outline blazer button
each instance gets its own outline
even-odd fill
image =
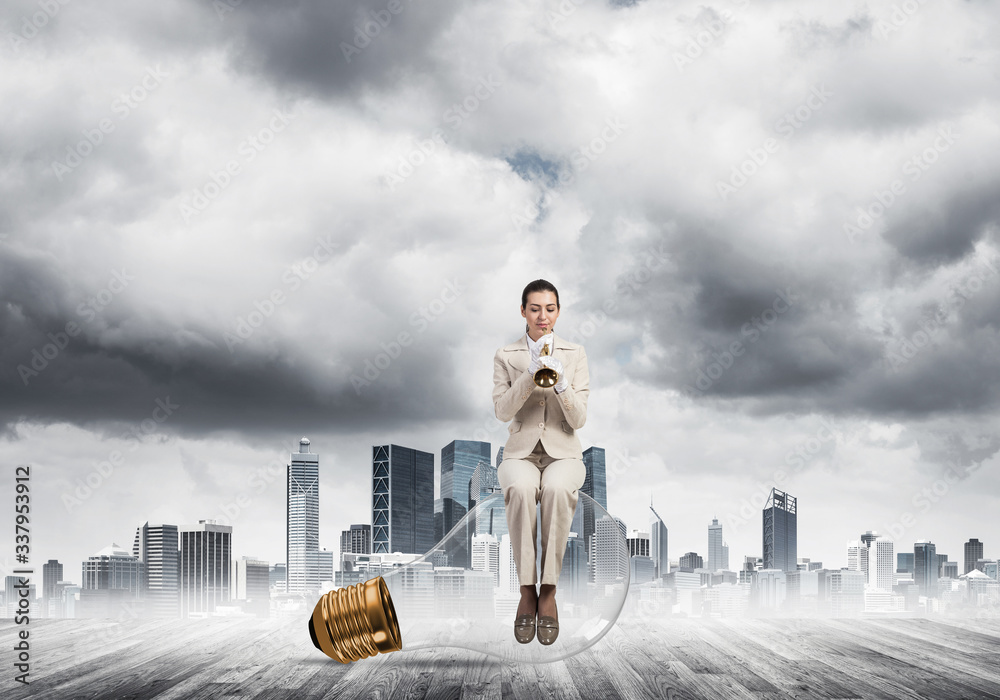
[[[538,425],[539,428],[544,428],[544,422],[539,422]]]
[[[544,406],[545,402],[544,399],[539,401],[539,404]]]

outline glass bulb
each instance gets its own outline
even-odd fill
[[[559,636],[552,645],[541,645],[536,637],[528,645],[516,642],[512,628],[521,591],[510,550],[503,493],[485,494],[477,504],[432,550],[406,563],[375,562],[378,555],[371,555],[371,568],[360,576],[369,580],[327,592],[319,599],[309,620],[309,632],[315,646],[330,657],[345,663],[391,651],[457,647],[516,662],[547,663],[570,657],[594,645],[612,628],[622,609],[629,586],[629,553],[624,522],[612,516],[588,495],[580,492],[556,590]],[[391,561],[406,555],[382,555]],[[540,546],[536,566],[539,573]]]

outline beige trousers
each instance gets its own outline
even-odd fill
[[[560,574],[568,536],[578,499],[579,488],[584,484],[586,469],[581,459],[555,459],[547,454],[539,441],[526,459],[504,459],[498,468],[498,479],[504,495],[508,528],[520,585],[534,585],[537,581],[535,564],[537,531],[536,503],[541,505],[541,584],[557,584]]]

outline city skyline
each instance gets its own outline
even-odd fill
[[[881,540],[893,541],[889,538],[880,535],[877,531],[867,530],[861,534],[858,540],[854,542],[848,542],[846,553],[846,567],[842,563],[839,567],[837,561],[822,561],[823,566],[828,569],[849,568],[860,568],[864,569],[867,578],[868,558],[864,558],[864,563],[859,559],[855,559],[852,564],[852,546],[856,548],[859,543],[869,546]],[[930,544],[932,554],[936,555],[932,564],[916,564],[921,570],[921,576],[928,580],[931,575],[927,567],[934,566],[934,572],[933,576],[936,577],[938,569],[940,569],[944,562],[946,557],[948,561],[957,563],[959,569],[957,573],[961,575],[961,564],[962,560],[959,554],[947,554],[939,553],[945,551],[936,545]],[[301,461],[301,455],[308,455],[308,458],[314,466],[312,474],[318,479],[322,473],[322,469],[314,469],[318,462],[318,456],[310,452],[310,441],[306,438],[302,438],[299,442],[299,448],[297,453],[291,453],[289,463],[290,468],[298,455]],[[708,524],[709,536],[709,546],[704,549],[692,548],[688,553],[699,554],[704,559],[706,567],[708,565],[709,555],[713,540],[717,539],[721,542],[722,535],[715,536],[710,534],[717,529],[722,531],[723,525],[719,523],[717,518],[713,518],[711,524]],[[595,446],[591,446],[586,451],[588,466],[588,480],[594,479],[594,475],[589,471],[594,464],[602,465],[604,462],[604,452],[602,448]],[[961,551],[967,553],[971,552],[981,554],[984,550],[984,543],[977,538],[970,537],[968,541],[964,542]],[[143,531],[150,528],[148,521],[137,528],[133,545],[133,550],[132,554],[139,557],[139,552],[144,545],[140,544],[145,536]],[[772,488],[771,496],[768,500],[769,504],[775,497],[776,493],[783,508],[785,507],[785,501],[788,500],[791,504],[791,510],[795,511],[795,505],[796,499],[792,496]],[[407,456],[404,461],[411,464],[414,462],[414,456],[420,454],[420,452],[403,446],[392,444],[394,445],[384,447],[391,447],[400,450],[400,454]],[[650,531],[645,532],[644,536],[647,538],[645,548],[649,548],[649,539],[652,526],[652,522],[640,526]],[[173,527],[176,532],[177,526],[168,526],[160,525],[155,527],[158,532],[157,536],[162,542],[163,536],[163,529]],[[623,528],[627,527],[635,530],[639,525],[621,519],[619,522]],[[201,525],[195,526],[181,526],[181,530],[204,529],[208,527],[203,520]],[[224,525],[218,526],[213,523],[213,529],[220,530],[228,530],[231,537],[232,528]],[[919,540],[913,544],[915,551],[919,551],[923,546]],[[141,575],[144,581],[149,581],[149,573],[147,569]],[[433,460],[435,473],[439,471],[440,466],[436,458]],[[377,457],[379,446],[372,445],[373,457]],[[290,498],[288,502],[289,515],[294,507],[301,507],[299,506],[293,506],[293,502]],[[278,562],[273,560],[268,562],[273,566],[275,564],[287,564],[287,562]],[[484,460],[480,460],[479,466],[490,466]],[[672,559],[676,562],[682,562],[680,555]],[[159,564],[160,570],[159,576],[162,578],[162,560]],[[333,566],[334,570],[338,568],[337,560],[334,560]],[[378,468],[377,459],[372,465],[375,470]],[[600,483],[602,472],[598,471],[598,483]],[[762,524],[766,521],[763,511],[761,516]],[[339,548],[330,553],[340,555]],[[235,562],[236,553],[231,552],[231,557]],[[920,583],[921,588],[926,588],[927,583]],[[72,577],[70,576],[65,579],[72,583]],[[252,558],[244,554],[243,560]],[[902,553],[905,547],[896,550]],[[920,562],[920,557],[916,556],[917,562]],[[986,549],[988,559],[988,546]],[[891,546],[888,552],[892,552]],[[858,556],[856,550],[854,556]],[[228,576],[228,569],[225,575]],[[495,470],[495,466],[490,468]],[[766,529],[766,525],[761,528]],[[174,537],[178,537],[175,532]],[[816,561],[816,557],[811,558]],[[340,538],[336,539],[339,543]],[[747,556],[753,556],[748,553]],[[764,556],[761,552],[760,556]],[[799,555],[801,558],[801,551]]]

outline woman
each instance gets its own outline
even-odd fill
[[[589,373],[584,346],[561,339],[552,332],[560,310],[558,291],[547,280],[539,279],[528,284],[522,292],[521,314],[527,321],[524,336],[497,351],[494,360],[494,382],[493,399],[498,420],[512,420],[497,477],[505,498],[506,515],[521,594],[513,631],[518,643],[530,643],[537,631],[540,644],[553,644],[558,634],[558,618],[555,593],[572,518],[586,473],[580,443],[575,431],[585,424],[589,389]],[[541,503],[542,554],[540,590],[536,592],[536,503]],[[534,383],[534,373],[543,366],[557,371],[559,379],[553,388],[541,388]],[[541,354],[542,346],[548,344],[550,355]]]

